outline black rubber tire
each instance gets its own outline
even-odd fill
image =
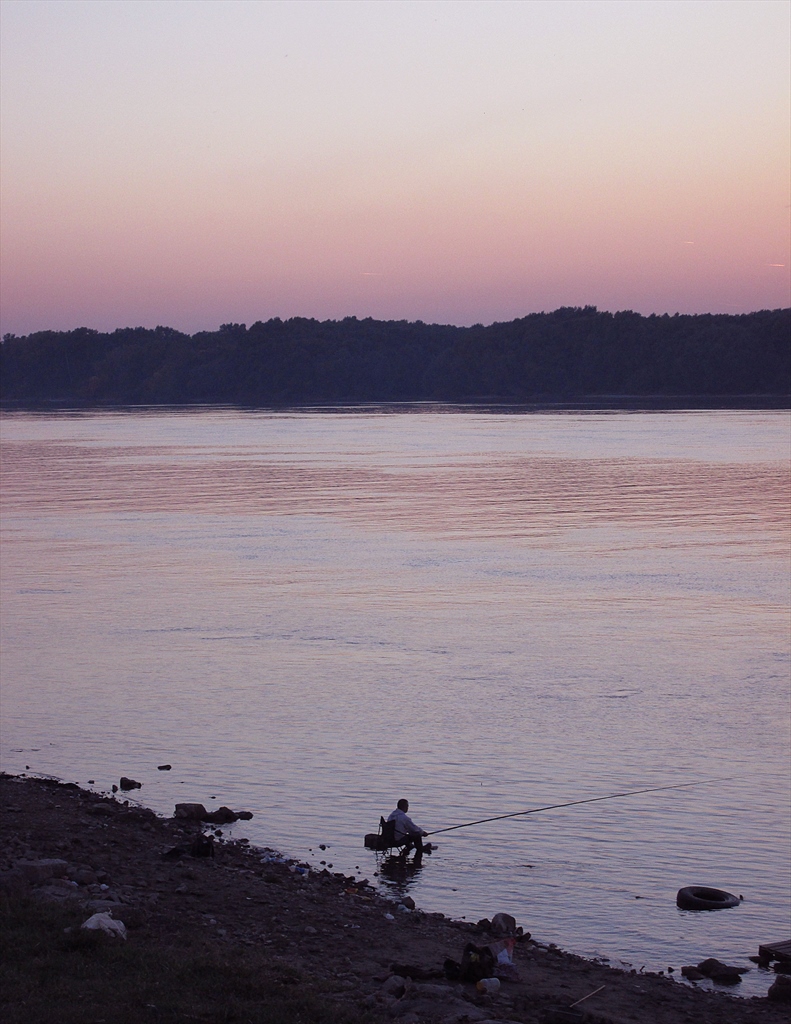
[[[687,886],[678,891],[676,901],[678,907],[685,910],[706,911],[725,909],[737,906],[740,902],[739,898],[728,892],[713,888],[701,886]]]

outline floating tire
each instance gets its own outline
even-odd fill
[[[676,901],[678,907],[685,910],[702,911],[708,911],[732,908],[738,905],[740,901],[735,895],[719,889],[700,886],[687,886],[678,891]]]

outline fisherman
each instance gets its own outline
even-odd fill
[[[415,848],[415,859],[422,858],[425,848],[421,839],[429,834],[415,824],[407,814],[409,807],[408,801],[402,798],[398,800],[397,807],[389,816],[387,820],[395,823],[394,832],[394,838],[397,846],[403,846],[402,855],[406,856],[411,849]]]

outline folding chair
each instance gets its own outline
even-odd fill
[[[373,849],[377,851],[384,852],[404,847],[407,843],[406,838],[396,842],[395,835],[395,821],[386,821],[382,816],[380,818],[378,834],[366,834],[364,842],[366,848]]]

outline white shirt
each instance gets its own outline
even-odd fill
[[[387,820],[395,822],[395,827],[394,834],[396,840],[400,840],[410,834],[423,835],[423,830],[415,824],[409,816],[403,811],[397,808],[389,816]]]

